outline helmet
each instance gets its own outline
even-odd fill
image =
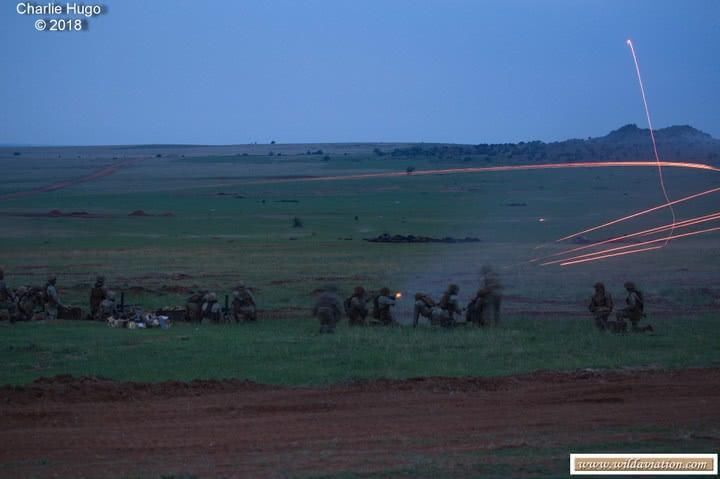
[[[100,284],[104,284],[105,280],[105,277],[102,275],[98,275],[96,278],[96,282]]]
[[[602,282],[598,282],[594,284],[594,289],[597,290],[604,290],[605,288],[604,284]]]
[[[53,283],[56,282],[57,278],[56,275],[52,274],[48,276],[48,281],[49,283]]]
[[[215,293],[214,292],[208,294],[207,297],[208,302],[212,302],[217,300],[217,297]]]
[[[626,282],[625,281],[624,286],[627,290],[633,290],[636,288],[633,282]]]
[[[384,296],[389,296],[390,294],[390,290],[388,287],[384,287],[380,289],[380,294]]]
[[[448,291],[453,294],[457,294],[459,292],[459,288],[458,285],[454,284],[450,284],[448,288]]]
[[[354,289],[354,294],[358,296],[365,294],[365,289],[361,286],[356,286]]]

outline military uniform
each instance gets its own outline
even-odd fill
[[[502,296],[501,294],[502,286],[496,273],[489,266],[485,266],[482,270],[484,278],[484,283],[483,287],[479,293],[482,298],[481,308],[485,323],[492,321],[496,326],[500,320]]]
[[[360,287],[356,287],[352,296],[346,300],[345,304],[346,306],[346,313],[348,317],[350,326],[362,326],[366,325],[366,319],[368,314],[366,293],[364,288]]]
[[[249,289],[243,286],[233,291],[232,312],[234,318],[236,322],[245,321],[254,321],[257,319],[255,298],[254,297]]]
[[[328,289],[319,295],[313,310],[313,315],[317,317],[320,322],[320,333],[333,333],[340,317],[341,311],[340,299],[333,289]]]
[[[61,305],[56,287],[56,277],[50,277],[45,287],[45,311],[46,319],[50,320],[54,320],[58,318],[59,309]]]
[[[104,277],[98,276],[94,286],[91,290],[90,293],[89,303],[90,307],[90,318],[96,319],[99,308],[101,304],[107,297],[108,292],[104,284]]]
[[[415,298],[414,308],[413,315],[413,327],[417,327],[419,320],[420,316],[427,318],[430,321],[432,317],[432,309],[435,305],[435,302],[428,296],[422,293],[416,293]]]
[[[466,320],[468,323],[475,324],[478,326],[484,326],[485,324],[484,306],[486,301],[485,296],[486,296],[486,292],[485,288],[481,288],[471,300],[468,304],[466,312]]]
[[[593,315],[596,327],[602,331],[606,330],[608,327],[608,318],[614,307],[612,297],[609,292],[606,292],[604,285],[601,283],[596,283],[594,287],[595,289],[595,294],[591,297],[588,308]]]
[[[4,279],[4,272],[0,269],[0,319],[14,321],[16,312],[15,300],[14,296],[9,289],[8,289]]]
[[[383,288],[378,296],[376,297],[374,307],[374,312],[373,316],[383,325],[390,325],[395,323],[395,321],[392,312],[392,307],[394,307],[396,303],[395,297],[390,295],[390,292],[388,288]]]
[[[655,329],[650,325],[642,326],[643,327],[638,326],[639,321],[644,317],[644,301],[642,293],[637,289],[633,283],[628,282],[624,285],[627,291],[626,303],[626,307],[616,313],[616,320],[619,322],[624,323],[626,319],[630,320],[632,326],[631,327],[633,332],[643,332],[647,331],[651,332]]]
[[[450,285],[447,290],[443,295],[438,305],[442,313],[437,314],[441,326],[446,327],[451,327],[454,323],[455,319],[455,315],[461,314],[461,309],[458,298],[459,289],[457,285]]]
[[[186,314],[186,320],[193,322],[201,322],[202,318],[202,305],[205,299],[206,293],[200,292],[192,295],[186,302],[185,310]]]
[[[208,319],[213,322],[219,322],[223,319],[222,316],[222,307],[217,301],[217,296],[213,292],[207,295],[206,300],[202,306],[202,320]]]
[[[106,297],[101,301],[93,318],[97,320],[107,320],[110,316],[115,316],[117,311],[117,307],[115,301],[115,296],[113,292],[108,292]]]

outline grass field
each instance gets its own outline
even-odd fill
[[[273,320],[256,324],[198,327],[182,324],[167,330],[116,330],[97,323],[63,321],[53,324],[21,324],[3,329],[0,338],[0,362],[5,365],[0,374],[1,384],[25,384],[38,377],[65,374],[80,376],[97,376],[123,381],[150,381],[241,378],[268,384],[298,386],[326,385],[380,377],[398,379],[425,376],[494,376],[527,373],[539,370],[567,370],[587,368],[678,368],[720,365],[720,343],[706,333],[715,327],[714,317],[704,317],[684,321],[662,320],[655,323],[656,333],[652,335],[625,335],[597,334],[590,321],[513,318],[496,328],[480,329],[467,327],[449,331],[431,328],[350,328],[343,324],[333,336],[317,335],[317,322],[308,320]]]

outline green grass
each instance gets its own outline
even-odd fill
[[[319,335],[317,322],[310,320],[282,320],[262,321],[256,324],[198,327],[180,323],[168,330],[121,330],[107,328],[104,324],[84,322],[22,323],[2,328],[0,339],[0,360],[4,366],[0,374],[1,384],[27,384],[37,377],[65,374],[102,377],[126,381],[149,381],[236,378],[277,385],[326,385],[373,378],[403,378],[423,376],[492,376],[525,373],[538,370],[571,370],[581,368],[610,368],[633,367],[677,368],[699,366],[720,366],[720,344],[715,340],[713,319],[708,317],[691,320],[654,320],[657,332],[653,335],[617,335],[596,333],[588,320],[550,320],[510,319],[495,329],[458,328],[450,331],[426,327],[415,329],[409,327],[352,329],[342,324],[335,335]]]

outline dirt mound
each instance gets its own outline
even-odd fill
[[[461,238],[446,237],[442,238],[434,238],[425,236],[407,235],[392,235],[385,233],[387,234],[382,234],[374,238],[364,238],[365,241],[377,243],[472,243],[482,241],[478,238],[469,237]]]
[[[133,217],[174,217],[175,215],[174,213],[170,212],[166,212],[158,214],[150,214],[146,212],[143,210],[134,210],[134,211],[128,214],[128,216]]]

